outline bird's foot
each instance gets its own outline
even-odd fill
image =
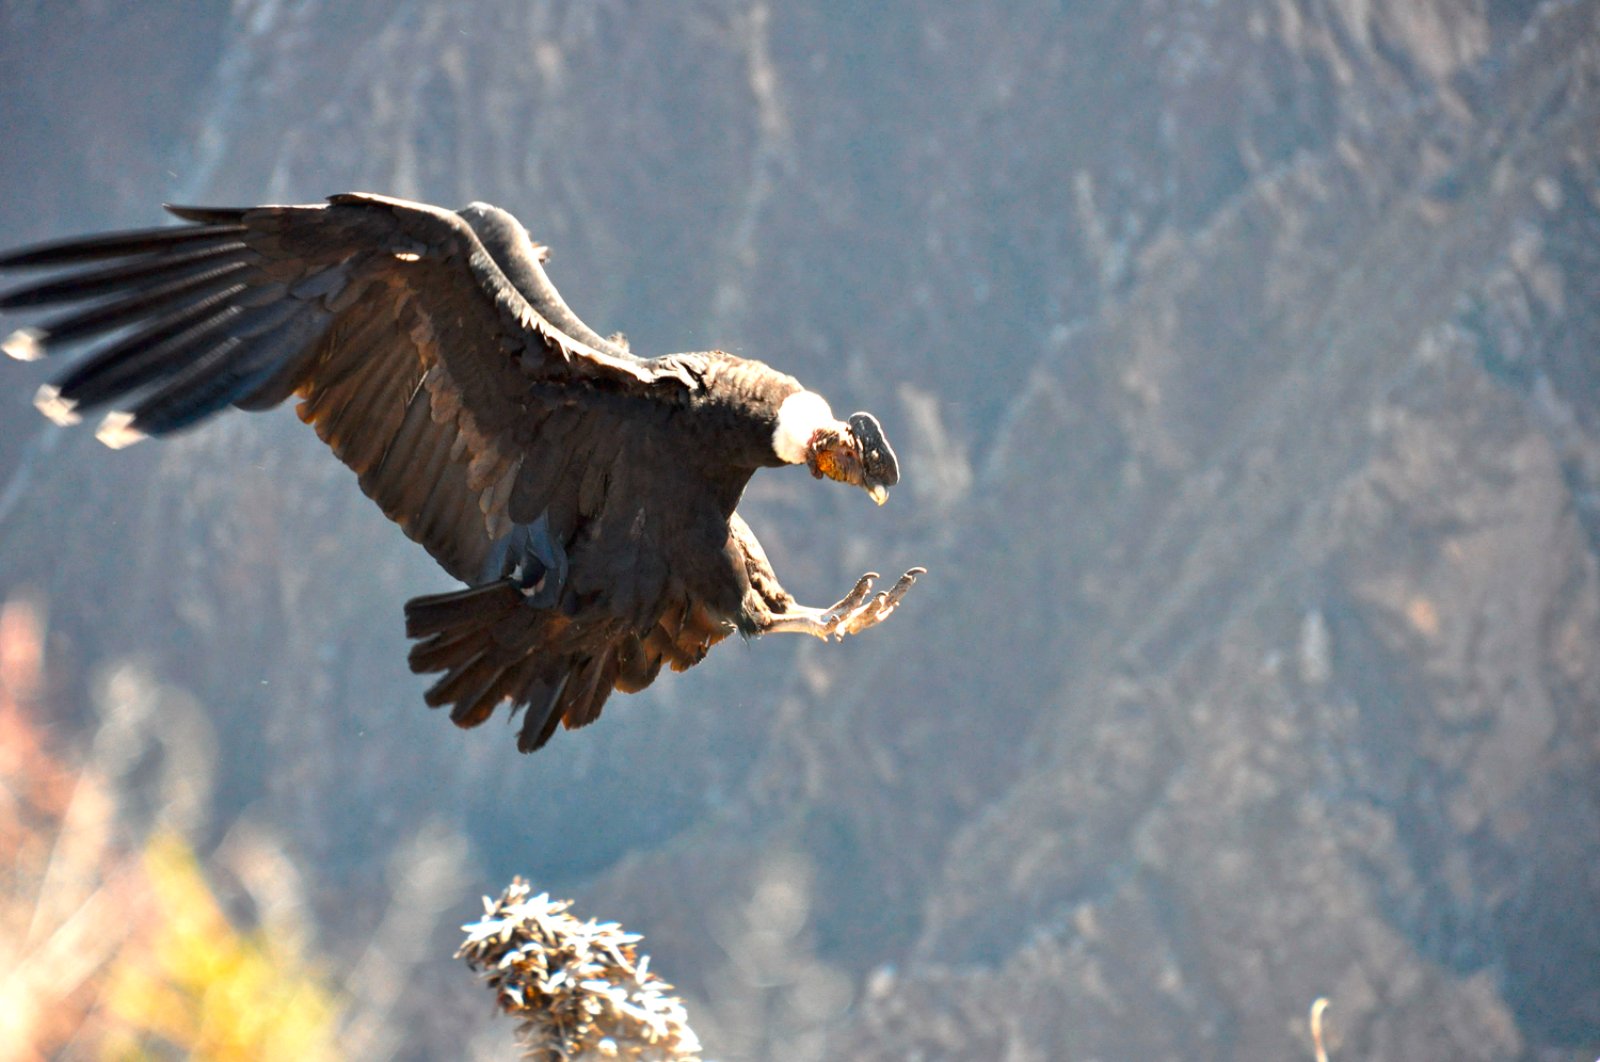
[[[891,589],[872,594],[872,588],[878,573],[868,573],[862,576],[846,597],[823,612],[824,621],[828,629],[826,633],[841,641],[847,635],[856,634],[883,621],[893,612],[918,577],[926,572],[925,568],[915,567],[903,574]]]
[[[914,567],[903,574],[890,590],[872,593],[874,582],[880,577],[874,571],[863,575],[845,597],[826,609],[798,609],[774,618],[767,633],[785,631],[811,634],[820,638],[842,640],[845,636],[859,633],[881,622],[891,614],[919,576],[926,573],[926,568]]]

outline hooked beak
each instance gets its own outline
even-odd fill
[[[852,415],[849,421],[850,433],[855,445],[860,468],[861,485],[879,507],[886,502],[889,488],[899,481],[899,471],[897,459],[876,418],[864,411]]]

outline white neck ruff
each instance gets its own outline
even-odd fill
[[[792,465],[807,462],[810,439],[819,429],[834,427],[837,423],[826,400],[814,392],[802,390],[787,397],[780,406],[773,438],[773,450],[780,459]]]

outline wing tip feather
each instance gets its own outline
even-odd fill
[[[76,412],[77,402],[71,399],[62,397],[59,386],[47,383],[41,386],[36,393],[34,400],[35,407],[46,417],[58,426],[70,426],[81,422],[81,415]]]
[[[124,449],[146,438],[146,433],[134,426],[135,414],[127,412],[115,411],[105,417],[96,431],[96,438],[110,449],[117,450]]]
[[[13,331],[0,345],[0,349],[8,356],[18,361],[29,362],[40,360],[46,353],[42,342],[48,334],[41,329],[25,327]]]

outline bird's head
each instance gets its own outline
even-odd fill
[[[857,412],[846,422],[835,420],[826,402],[812,392],[799,392],[786,400],[780,410],[774,448],[780,457],[790,463],[804,463],[816,478],[823,477],[861,487],[879,506],[887,500],[889,488],[897,484],[899,477],[897,458],[877,419],[869,413]]]

